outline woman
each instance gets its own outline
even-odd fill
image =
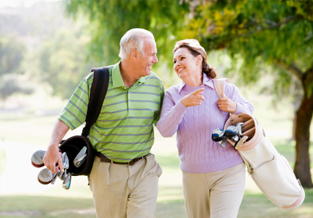
[[[157,128],[163,137],[172,137],[177,131],[177,144],[183,178],[183,188],[185,201],[188,217],[193,218],[237,217],[238,211],[243,197],[245,186],[245,169],[243,161],[237,151],[229,144],[224,148],[211,139],[212,132],[217,128],[223,128],[224,124],[228,118],[230,113],[247,113],[252,115],[254,109],[252,105],[241,96],[238,89],[232,84],[226,83],[225,88],[225,93],[228,98],[219,99],[214,87],[213,80],[216,76],[215,71],[207,64],[207,55],[204,49],[197,40],[191,39],[186,39],[176,43],[174,50],[174,69],[178,76],[182,79],[182,83],[169,88],[165,93],[160,120],[157,124]]]

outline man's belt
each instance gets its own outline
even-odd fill
[[[99,157],[101,162],[103,162],[112,163],[112,162],[116,164],[126,164],[133,165],[138,161],[149,155],[151,153],[148,153],[148,154],[141,157],[136,158],[131,160],[132,161],[126,162],[119,162],[113,161],[108,158],[101,153],[99,152],[97,152],[96,155],[97,156]]]

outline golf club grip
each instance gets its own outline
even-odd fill
[[[248,136],[248,137],[247,141],[253,137],[255,132],[255,127],[252,128],[244,132],[243,133],[244,136]]]
[[[253,126],[254,128],[254,123],[253,119],[249,119],[248,121],[244,122],[242,130],[242,132],[244,132],[252,128]]]

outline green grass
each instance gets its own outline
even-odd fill
[[[244,198],[240,208],[238,218],[281,218],[293,218],[297,217],[306,218],[312,217],[313,211],[313,190],[310,189],[305,190],[306,196],[305,200],[302,205],[298,208],[294,210],[290,211],[283,210],[275,207],[262,193],[253,193],[245,192]]]

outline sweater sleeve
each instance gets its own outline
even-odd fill
[[[253,105],[249,102],[241,95],[239,90],[235,85],[228,83],[226,83],[225,88],[225,92],[226,96],[227,96],[237,104],[236,114],[241,113],[246,113],[252,116],[254,111],[254,109]]]
[[[180,100],[175,103],[171,96],[170,91],[167,91],[164,96],[160,120],[159,120],[157,124],[157,128],[162,136],[165,137],[170,137],[174,135],[176,133],[177,129],[183,118],[184,114],[188,107],[186,107],[182,104]]]

